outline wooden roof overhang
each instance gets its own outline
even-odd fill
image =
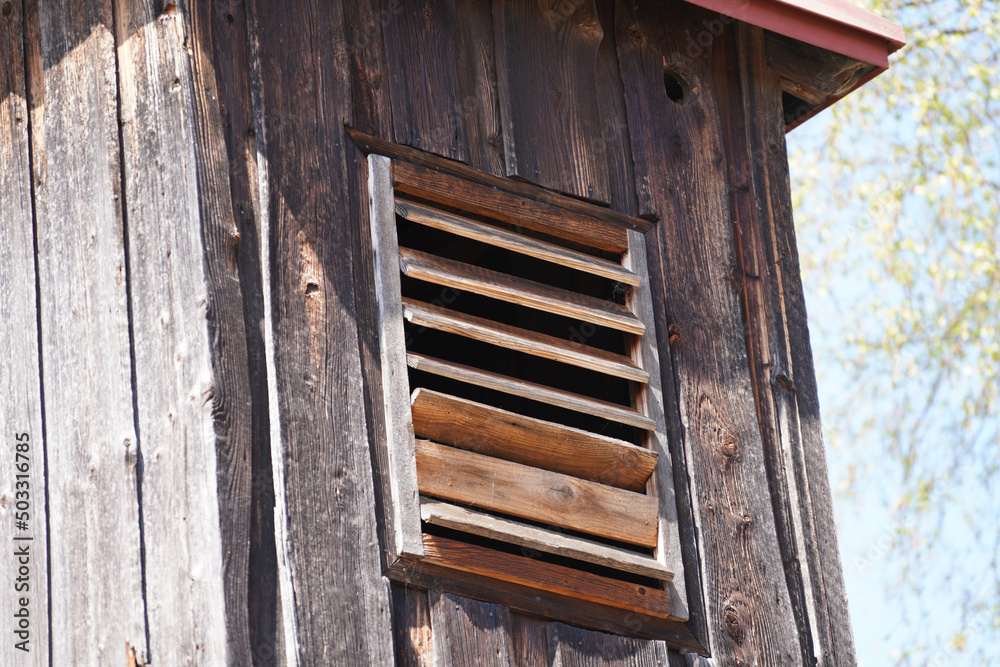
[[[768,63],[781,74],[786,99],[786,129],[790,130],[881,73],[888,69],[888,56],[905,45],[905,36],[902,26],[857,6],[848,0],[686,0],[693,4],[768,30]]]

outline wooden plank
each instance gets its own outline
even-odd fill
[[[395,137],[397,142],[464,162],[464,118],[460,108],[456,66],[455,1],[434,2],[430,0],[409,1],[385,4],[388,19],[382,22]]]
[[[505,173],[502,136],[493,34],[491,0],[455,0],[456,32],[456,66],[460,94],[459,109],[462,116],[465,133],[466,162],[477,169],[496,175]]]
[[[553,620],[557,620],[588,628],[634,637],[667,640],[672,645],[691,651],[705,652],[705,648],[694,638],[683,622],[642,613],[626,611],[574,597],[567,597],[536,588],[499,580],[487,575],[478,575],[425,561],[402,562],[387,573],[392,580],[427,588],[435,588],[486,601],[502,599],[510,609]]]
[[[865,77],[879,67],[816,46],[765,30],[763,39],[767,65],[779,75],[782,90],[814,106],[823,105],[830,97],[839,97],[849,92]]]
[[[49,637],[48,564],[44,427],[42,420],[41,372],[39,350],[34,224],[32,204],[29,121],[26,85],[24,44],[25,18],[22,2],[4,5],[6,16],[0,11],[0,230],[0,337],[4,351],[0,359],[0,385],[5,388],[0,397],[0,430],[4,440],[0,452],[0,498],[0,532],[5,538],[7,553],[0,576],[0,616],[7,622],[7,635],[0,648],[0,664],[33,667],[49,665]],[[30,558],[23,573],[16,552],[26,548]],[[26,630],[19,627],[22,617],[29,626]]]
[[[268,405],[268,385],[263,334],[264,301],[261,274],[259,181],[251,70],[248,16],[244,2],[235,2],[221,10],[207,3],[195,3],[184,13],[194,85],[195,123],[200,128],[195,143],[201,163],[198,177],[204,180],[202,206],[215,213],[203,213],[203,219],[220,221],[208,227],[206,269],[215,282],[226,316],[209,320],[217,323],[218,344],[213,346],[213,355],[244,357],[245,370],[237,372],[235,363],[224,382],[232,396],[219,400],[228,407],[220,412],[228,423],[216,425],[226,436],[227,444],[218,449],[220,512],[224,553],[223,564],[227,632],[232,661],[243,662],[257,656],[274,655],[277,639],[278,591],[274,523],[275,507]],[[245,389],[235,379],[247,374]],[[241,331],[237,320],[238,312],[244,321]],[[230,364],[217,364],[226,371]]]
[[[524,547],[523,552],[529,556],[533,550],[567,557],[664,581],[670,581],[674,574],[667,570],[655,559],[624,549],[618,548],[602,543],[545,529],[451,504],[424,498],[421,504],[423,520],[428,523]]]
[[[424,388],[418,388],[413,393],[411,411],[416,436],[452,446],[633,491],[641,491],[657,463],[657,454],[626,442],[579,429],[525,416],[465,399],[447,395]]]
[[[705,608],[713,656],[720,663],[753,662],[770,655],[775,664],[801,651],[783,572],[776,566],[781,560],[751,385],[740,301],[730,277],[736,274],[726,168],[721,115],[713,95],[712,65],[725,41],[718,35],[694,57],[684,57],[687,35],[698,35],[718,17],[680,1],[635,7],[630,3],[620,4],[616,27],[638,183],[647,177],[652,201],[664,220],[685,220],[685,225],[659,224],[650,254],[661,259],[661,283],[653,287],[654,306],[663,312],[668,331],[683,438],[681,445],[690,485]],[[663,82],[664,67],[674,69],[691,86],[684,105],[668,98]],[[719,21],[720,36],[732,28]]]
[[[189,65],[181,13],[173,12],[160,17],[153,2],[132,2],[116,14],[123,170],[128,240],[128,265],[137,429],[143,454],[142,513],[150,661],[177,664],[190,659],[191,646],[199,646],[199,656],[209,663],[229,662],[223,571],[223,546],[219,518],[239,523],[239,543],[247,542],[249,415],[245,341],[242,331],[242,305],[237,283],[229,276],[206,276],[206,263],[218,272],[216,247],[221,235],[227,252],[233,229],[220,207],[228,207],[225,158],[217,144],[215,156],[195,156],[193,97],[197,96]],[[238,514],[219,517],[220,479],[224,490],[238,495],[226,505]],[[245,613],[237,612],[235,634],[246,641]],[[210,337],[233,348],[213,352]],[[205,137],[206,127],[201,124],[198,139],[221,141],[221,137]],[[249,644],[242,642],[237,651],[249,658]],[[211,302],[213,326],[210,330],[207,300]],[[217,476],[217,454],[223,468]]]
[[[514,463],[419,439],[416,450],[416,457],[420,492],[431,496],[500,512],[523,518],[645,547],[655,546],[657,527],[657,504],[654,498],[556,473]]]
[[[512,641],[514,652],[514,659],[511,663],[513,667],[549,667],[550,664],[546,633],[546,627],[548,623],[544,619],[515,612],[510,612]]]
[[[447,568],[493,578],[505,583],[530,587],[566,598],[588,601],[622,610],[664,618],[669,617],[669,602],[666,592],[648,586],[615,580],[594,574],[490,549],[438,536],[424,535],[425,552],[429,561]]]
[[[377,329],[382,395],[371,398],[381,401],[386,441],[372,445],[385,453],[375,459],[380,465],[384,462],[386,470],[379,473],[389,492],[382,502],[385,508],[385,520],[393,528],[386,536],[391,539],[385,546],[390,564],[402,553],[420,555],[422,551],[416,469],[414,462],[414,437],[409,408],[410,392],[406,368],[406,352],[398,261],[399,251],[396,239],[396,226],[391,183],[391,161],[384,156],[372,155],[368,157],[368,196],[370,204],[370,233],[375,259],[374,281],[377,304]]]
[[[434,655],[434,634],[432,628],[430,605],[427,591],[398,584],[391,585],[393,633],[395,652],[395,666],[400,667],[431,667],[435,666]]]
[[[498,78],[508,176],[517,176],[563,192],[601,202],[610,200],[606,162],[598,151],[595,140],[600,137],[601,120],[596,83],[597,54],[603,35],[594,0],[554,3],[549,0],[518,0],[493,3]]]
[[[430,604],[435,662],[439,667],[463,667],[467,665],[509,667],[512,661],[512,646],[509,611],[507,607],[500,604],[479,601],[432,589],[428,594]]]
[[[671,398],[663,393],[661,363],[649,277],[645,237],[636,232],[630,232],[630,249],[625,258],[625,263],[643,276],[642,284],[629,293],[629,307],[644,321],[649,323],[647,334],[633,342],[631,352],[635,360],[650,371],[650,380],[644,387],[635,386],[635,405],[656,423],[656,428],[648,432],[644,445],[658,455],[658,463],[648,486],[650,493],[658,498],[660,523],[655,557],[665,569],[678,574],[669,586],[674,614],[677,618],[690,618],[690,613],[678,527],[678,496],[674,489],[675,479],[667,432],[665,402]]]
[[[801,595],[799,618],[801,636],[812,638],[809,654],[828,664],[850,663],[856,658],[839,554],[825,455],[794,228],[781,106],[781,84],[769,66],[771,55],[767,33],[745,25],[738,33],[741,84],[745,95],[743,107],[747,131],[744,158],[754,200],[749,215],[740,219],[744,248],[744,292],[748,300],[747,326],[758,411],[768,450],[768,469],[788,587],[792,596]]]
[[[254,25],[258,27],[262,133],[261,163],[267,165],[261,232],[265,289],[265,333],[273,386],[271,408],[273,458],[276,493],[276,538],[280,571],[284,661],[293,664],[392,664],[388,584],[381,575],[370,446],[368,441],[354,291],[354,226],[363,215],[345,191],[350,182],[343,126],[351,121],[351,89],[341,2],[306,6],[270,0],[254,1]]]
[[[148,659],[146,611],[144,601],[137,471],[139,448],[134,417],[128,306],[128,269],[126,265],[118,128],[114,18],[109,0],[82,2],[31,3],[26,36],[33,178],[35,196],[40,339],[46,449],[50,600],[49,635],[51,664],[94,665],[118,664],[129,646],[142,662]]]
[[[604,667],[610,665],[617,667],[666,667],[668,663],[667,650],[664,643],[614,635],[570,626],[562,623],[550,623],[547,627],[547,641],[552,654],[550,661],[563,667]]]
[[[532,198],[516,196],[489,183],[480,185],[479,180],[491,180],[480,177],[474,180],[460,178],[404,161],[394,161],[394,185],[398,191],[512,224],[608,252],[624,252],[627,247],[625,231],[640,224],[629,218],[624,226],[616,219],[609,222],[588,212],[582,214]]]
[[[402,301],[404,318],[413,324],[470,338],[495,345],[641,383],[649,381],[649,374],[627,357],[574,342],[451,310],[404,297]]]
[[[455,177],[562,209],[570,215],[596,219],[604,224],[645,232],[653,225],[649,220],[632,217],[614,210],[514,179],[505,178],[475,168],[465,164],[370,135],[351,127],[346,127],[347,134],[365,153],[376,153]]]
[[[655,422],[631,408],[530,382],[431,357],[418,353],[409,352],[407,356],[407,365],[415,369],[533,400],[645,429],[655,429]]]
[[[416,202],[399,199],[395,202],[397,214],[411,221],[526,255],[631,285],[639,285],[639,277],[618,263],[510,231],[461,216],[444,212]]]
[[[616,303],[452,260],[408,248],[399,247],[400,268],[406,276],[420,280],[471,292],[548,312],[639,335],[645,331],[644,325],[626,308]]]

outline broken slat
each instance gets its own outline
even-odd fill
[[[671,581],[674,575],[654,558],[577,536],[562,533],[429,498],[421,498],[421,518],[427,523],[544,552],[579,560],[664,581]]]
[[[654,421],[632,408],[519,379],[428,356],[420,353],[407,352],[407,365],[418,370],[556,406],[648,430],[653,430],[656,426]]]
[[[430,562],[461,571],[488,577],[511,584],[530,587],[564,596],[593,602],[641,614],[665,618],[669,616],[669,596],[666,591],[643,585],[620,581],[598,575],[433,535],[424,535],[424,549]]]
[[[409,277],[439,285],[450,287],[576,319],[638,335],[645,331],[645,326],[626,308],[619,304],[521,278],[407,248],[399,247],[401,271]]]
[[[458,502],[560,527],[644,547],[656,546],[658,525],[658,503],[656,498],[604,485],[419,439],[416,443],[416,458],[420,493],[443,499]]]
[[[650,375],[628,357],[578,343],[436,306],[404,297],[403,302],[405,319],[413,324],[470,338],[491,344],[637,382],[646,383]]]
[[[420,387],[412,394],[411,409],[414,430],[417,437],[495,457],[632,491],[640,491],[657,464],[658,454],[627,442],[523,415]]]
[[[410,221],[484,243],[634,286],[641,284],[639,276],[618,263],[564,247],[559,245],[513,232],[465,217],[444,212],[425,205],[396,198],[396,213]]]

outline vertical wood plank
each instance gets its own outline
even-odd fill
[[[653,5],[621,5],[616,28],[635,160],[637,187],[648,178],[650,198],[662,218],[656,229],[663,281],[654,295],[666,316],[694,507],[712,654],[721,664],[800,664],[801,658],[795,620],[783,573],[769,564],[781,562],[746,352],[732,237],[727,184],[719,112],[712,94],[711,53],[726,25],[717,16],[677,1]],[[683,105],[669,98],[664,86],[664,67],[675,68],[688,87]],[[684,54],[687,43],[704,32],[713,42],[692,57]]]
[[[468,664],[484,667],[508,667],[514,664],[511,640],[509,609],[502,605],[483,602],[432,589],[428,593],[433,633],[435,664],[440,667],[463,667]]]
[[[456,63],[459,96],[458,108],[463,120],[466,161],[473,167],[492,174],[505,175],[505,166],[497,80],[491,0],[456,0]]]
[[[740,75],[744,104],[735,110],[745,115],[744,157],[752,201],[751,214],[740,218],[747,306],[748,345],[756,349],[755,388],[763,432],[772,438],[769,470],[775,515],[781,518],[779,534],[790,592],[801,597],[799,621],[806,661],[814,659],[821,665],[853,664],[856,658],[838,549],[819,413],[818,401],[794,229],[782,114],[780,77],[767,66],[763,30],[742,24],[738,32]]]
[[[552,667],[664,667],[668,664],[667,649],[664,642],[631,638],[578,628],[553,621],[547,625],[548,639]]]
[[[214,183],[208,169],[197,170],[192,79],[186,51],[184,21],[179,11],[167,9],[161,15],[153,2],[116,2],[121,128],[128,244],[127,255],[133,339],[136,421],[143,462],[141,484],[150,662],[168,664],[227,663],[228,655],[218,490],[246,497],[241,487],[249,482],[246,447],[249,439],[246,362],[239,297],[222,280],[206,277],[206,259],[200,201],[204,195],[205,239],[235,231],[213,208],[225,184]],[[246,507],[227,501],[225,521],[242,522],[242,540],[246,541]],[[210,318],[214,340],[237,347],[214,356],[210,347]],[[223,471],[217,478],[216,445]],[[222,331],[236,324],[239,332]]]
[[[549,654],[547,632],[546,628],[549,623],[543,619],[511,611],[510,613],[512,646],[514,659],[511,664],[520,667],[549,667]]]
[[[0,397],[0,530],[7,552],[0,573],[0,614],[10,629],[0,647],[0,664],[38,666],[49,665],[49,612],[48,603],[45,444],[42,416],[34,238],[29,141],[29,121],[24,65],[24,6],[20,1],[0,5],[0,123],[0,297],[0,386],[5,387]],[[27,562],[22,564],[20,554],[28,554]],[[20,628],[22,618],[28,627]]]
[[[432,0],[383,0],[383,32],[389,76],[395,142],[458,160],[465,161],[464,131],[456,67],[455,1],[451,0],[436,2]]]
[[[358,219],[349,209],[345,124],[350,123],[351,88],[341,4],[337,2],[308,7],[271,0],[256,0],[253,7],[259,38],[267,196],[265,278],[271,308],[266,314],[275,392],[271,419],[281,438],[272,445],[276,492],[279,566],[286,569],[288,586],[281,586],[281,602],[290,645],[285,647],[287,662],[313,664],[391,664],[392,655],[388,582],[381,576],[355,308],[352,230]]]
[[[605,156],[596,143],[601,135],[601,113],[596,85],[597,54],[603,35],[594,0],[564,2],[559,0],[512,0],[493,3],[499,91],[504,137],[504,150],[508,176],[517,176],[566,193],[608,203],[610,194]]]
[[[232,0],[225,4],[193,2],[187,15],[194,95],[199,175],[206,232],[206,270],[218,295],[209,301],[224,301],[223,317],[210,317],[213,333],[213,365],[228,355],[233,364],[223,364],[231,376],[230,398],[215,401],[224,405],[226,444],[218,449],[220,512],[224,551],[223,570],[231,661],[240,664],[274,664],[277,636],[277,569],[274,532],[274,492],[271,464],[268,388],[263,337],[264,298],[262,284],[258,182],[247,12],[243,0]]]
[[[121,663],[130,647],[141,661],[147,656],[147,633],[143,595],[137,469],[139,447],[135,428],[123,222],[112,6],[110,0],[30,3],[28,36],[32,150],[37,224],[38,281],[47,453],[51,604],[51,660],[53,664],[98,665]]]
[[[395,666],[400,667],[435,667],[430,605],[427,591],[396,584],[392,584],[392,602],[393,635],[395,648]]]

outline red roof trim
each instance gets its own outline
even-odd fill
[[[847,0],[716,0],[686,0],[691,3],[801,41],[884,68],[888,67],[888,55],[906,44],[902,26],[860,8]]]

